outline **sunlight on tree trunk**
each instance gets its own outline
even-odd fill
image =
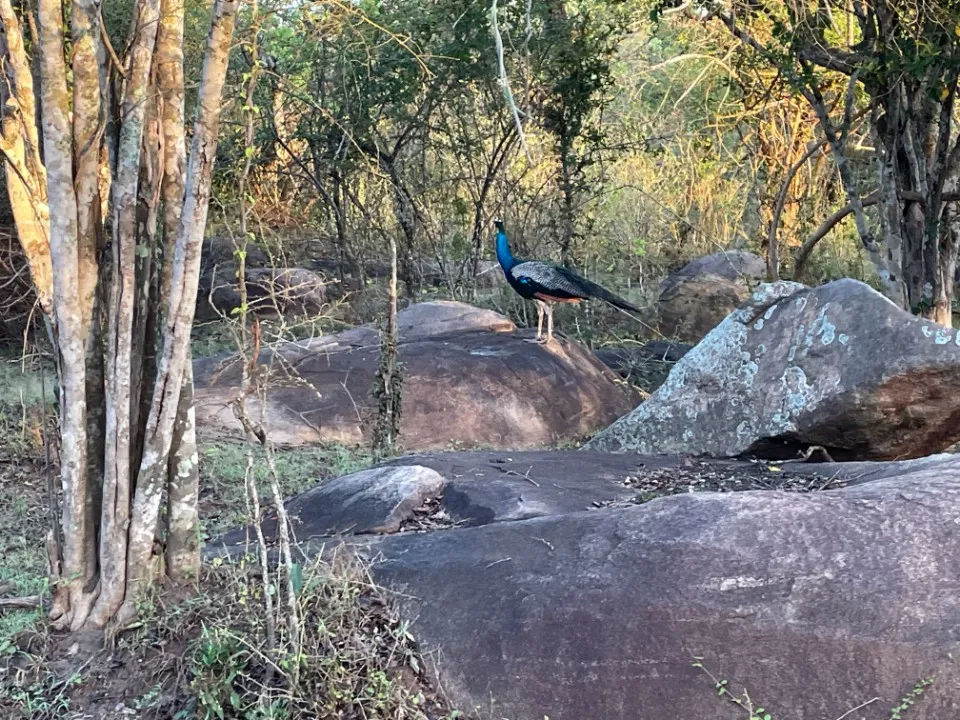
[[[5,58],[8,83],[0,83],[0,103],[2,107],[2,126],[0,130],[0,148],[5,160],[5,179],[19,238],[28,262],[41,307],[45,314],[51,315],[53,294],[49,238],[50,223],[45,171],[40,156],[39,137],[36,125],[36,102],[31,68],[25,52],[20,24],[9,0],[0,0],[0,21],[3,25],[3,31],[0,35],[0,57]]]
[[[169,498],[164,531],[166,570],[175,581],[195,578],[199,564],[197,452],[189,346],[198,283],[200,251],[207,216],[223,89],[237,7],[237,0],[216,0],[199,91],[199,106],[189,161],[184,146],[183,0],[137,0],[133,9],[132,36],[121,61],[102,44],[99,2],[74,0],[70,7],[71,54],[65,58],[62,0],[42,0],[38,6],[40,59],[39,90],[46,167],[40,164],[33,90],[19,23],[9,0],[0,0],[0,16],[5,30],[1,49],[12,80],[4,104],[20,112],[4,114],[2,148],[17,228],[44,311],[49,314],[59,377],[61,485],[60,530],[51,536],[51,567],[55,589],[52,616],[59,626],[74,629],[121,625],[134,616],[140,590],[155,577],[154,543],[163,496]],[[118,116],[104,117],[116,73],[124,75]],[[106,252],[103,195],[109,188],[112,240]],[[57,212],[45,219],[47,198]]]

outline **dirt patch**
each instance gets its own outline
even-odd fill
[[[626,476],[619,484],[633,492],[632,498],[594,502],[592,507],[605,507],[641,504],[660,497],[691,492],[712,492],[769,491],[804,492],[819,491],[844,487],[846,483],[843,479],[835,475],[826,476],[815,472],[792,470],[798,466],[793,463],[766,463],[761,461],[733,464],[706,460],[686,459],[677,467],[655,467]]]

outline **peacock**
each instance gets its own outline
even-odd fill
[[[510,286],[522,297],[536,302],[538,311],[538,323],[537,338],[532,342],[549,343],[552,338],[553,321],[552,312],[554,303],[578,303],[583,300],[600,299],[622,310],[640,313],[638,308],[597,284],[586,279],[568,268],[538,261],[526,261],[515,258],[511,252],[503,221],[498,219],[493,222],[497,228],[496,251],[498,261]],[[547,318],[547,335],[544,341],[542,330],[544,314]]]

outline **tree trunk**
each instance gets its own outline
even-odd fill
[[[121,618],[133,616],[139,590],[150,577],[150,557],[168,464],[178,410],[181,386],[189,356],[189,345],[199,280],[200,254],[206,223],[220,118],[222,94],[237,8],[237,0],[217,0],[201,76],[198,111],[187,169],[185,198],[173,261],[174,265],[164,332],[165,343],[159,362],[153,403],[147,423],[143,459],[139,471],[131,521],[127,561],[133,585],[128,592]]]
[[[899,265],[904,293],[903,306],[943,325],[951,326],[957,247],[950,220],[951,211],[943,199],[945,191],[956,190],[958,179],[956,148],[951,149],[952,135],[953,91],[940,101],[932,100],[921,88],[905,81],[888,87],[882,102],[883,114],[874,118],[874,135],[880,158],[881,206],[881,223],[888,256]]]
[[[420,274],[416,265],[415,256],[417,229],[417,213],[413,198],[401,182],[395,161],[391,160],[388,164],[388,171],[393,190],[395,214],[402,233],[403,243],[398,255],[399,271],[404,283],[406,297],[412,300],[419,296],[422,284]]]
[[[21,245],[26,256],[42,310],[48,317],[52,316],[53,283],[52,279],[49,236],[50,226],[46,173],[40,157],[40,139],[35,121],[37,113],[32,70],[25,52],[20,24],[9,0],[0,0],[0,20],[4,28],[0,36],[0,57],[6,58],[4,82],[0,82],[0,102],[3,114],[0,129],[0,146],[6,162],[5,170],[7,190]]]
[[[200,566],[200,547],[198,505],[199,483],[199,466],[194,405],[193,371],[188,354],[180,396],[179,405],[168,464],[168,505],[165,557],[167,575],[176,582],[196,581]]]
[[[372,441],[372,447],[375,457],[382,459],[395,453],[399,434],[399,426],[401,407],[401,380],[397,365],[398,330],[397,323],[397,273],[398,263],[396,243],[391,236],[390,244],[391,262],[391,270],[388,292],[387,316],[380,351],[380,364],[377,375],[375,393],[378,397],[378,414]]]
[[[162,234],[163,242],[161,281],[161,298],[169,297],[174,257],[181,216],[186,164],[183,51],[184,13],[183,0],[161,0],[161,18],[156,47],[155,72],[162,101],[161,124],[163,143],[163,178],[161,189],[163,208]],[[167,575],[177,583],[195,580],[199,571],[200,559],[198,519],[199,468],[196,439],[192,363],[188,353],[168,464],[168,503],[165,564]]]
[[[82,332],[78,244],[77,198],[73,182],[73,134],[70,119],[70,101],[64,57],[62,8],[58,0],[40,0],[38,6],[40,49],[40,90],[45,161],[48,178],[47,191],[50,205],[58,210],[50,217],[50,247],[53,278],[53,306],[59,383],[60,421],[60,473],[62,489],[63,575],[56,591],[54,618],[61,626],[77,629],[85,622],[95,596],[87,589],[86,572],[88,565],[86,554],[92,532],[85,507],[87,496],[86,457],[87,433],[85,360],[85,339]]]
[[[55,592],[50,616],[63,628],[101,628],[109,622],[122,623],[134,614],[139,590],[152,576],[152,548],[164,489],[169,497],[167,562],[174,579],[194,578],[199,564],[196,504],[198,474],[189,341],[198,282],[200,249],[206,221],[224,81],[237,6],[236,0],[216,0],[199,93],[200,102],[189,165],[185,157],[182,0],[137,0],[125,68],[115,68],[101,39],[98,1],[74,0],[70,7],[70,68],[65,59],[62,0],[39,1],[39,85],[45,166],[41,164],[36,105],[20,27],[9,0],[0,0],[0,55],[5,74],[0,90],[5,109],[0,147],[4,152],[18,233],[25,246],[42,308],[48,313],[58,372],[62,506],[54,508],[49,547]],[[104,256],[104,195],[111,194],[112,249]],[[114,107],[110,76],[123,74],[121,108]],[[163,199],[163,234],[156,232]],[[57,211],[49,218],[47,199]]]
[[[131,525],[130,502],[134,488],[133,463],[141,451],[130,441],[140,435],[132,405],[139,402],[134,355],[134,320],[138,291],[136,274],[137,256],[137,193],[141,168],[141,154],[149,95],[149,80],[159,16],[159,0],[140,0],[136,8],[136,34],[131,45],[121,113],[122,121],[117,153],[117,166],[113,189],[112,280],[108,305],[108,346],[106,370],[107,398],[104,488],[100,549],[101,573],[101,592],[90,618],[93,626],[102,627],[116,614],[126,596],[128,529]]]
[[[559,224],[559,239],[561,254],[561,262],[566,265],[571,263],[571,253],[575,232],[575,213],[576,191],[571,164],[572,160],[569,156],[567,149],[562,149],[561,154],[561,175],[560,179],[561,201]]]

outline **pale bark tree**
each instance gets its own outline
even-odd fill
[[[8,0],[0,0],[0,51],[6,82],[0,84],[4,108],[1,144],[15,220],[54,346],[58,376],[61,512],[48,540],[54,593],[52,616],[59,626],[74,629],[120,625],[134,616],[137,598],[163,565],[173,580],[193,578],[200,563],[197,518],[198,473],[189,342],[198,285],[200,250],[207,216],[223,90],[238,0],[214,0],[189,159],[186,152],[183,57],[184,0],[136,0],[125,52],[119,57],[102,31],[98,0],[72,0],[67,28],[63,0],[38,0],[39,84],[36,95],[23,43],[22,22]],[[163,557],[153,557],[163,498],[169,503],[160,537],[166,547]],[[64,37],[70,32],[70,55],[65,54]],[[113,104],[112,87],[122,93]]]
[[[851,3],[846,0],[729,0],[693,3],[705,17],[716,17],[756,56],[772,64],[784,80],[810,103],[833,159],[847,199],[847,207],[838,211],[805,243],[798,261],[800,269],[813,246],[841,218],[852,215],[862,246],[874,264],[886,295],[897,304],[942,324],[951,326],[955,275],[960,247],[960,216],[955,207],[960,198],[960,139],[954,113],[960,70],[960,45],[957,41],[960,10],[952,3],[919,3],[914,0],[867,0]],[[857,117],[867,115],[875,152],[869,167],[857,163],[850,140]],[[864,210],[873,203],[878,210],[873,218]]]

